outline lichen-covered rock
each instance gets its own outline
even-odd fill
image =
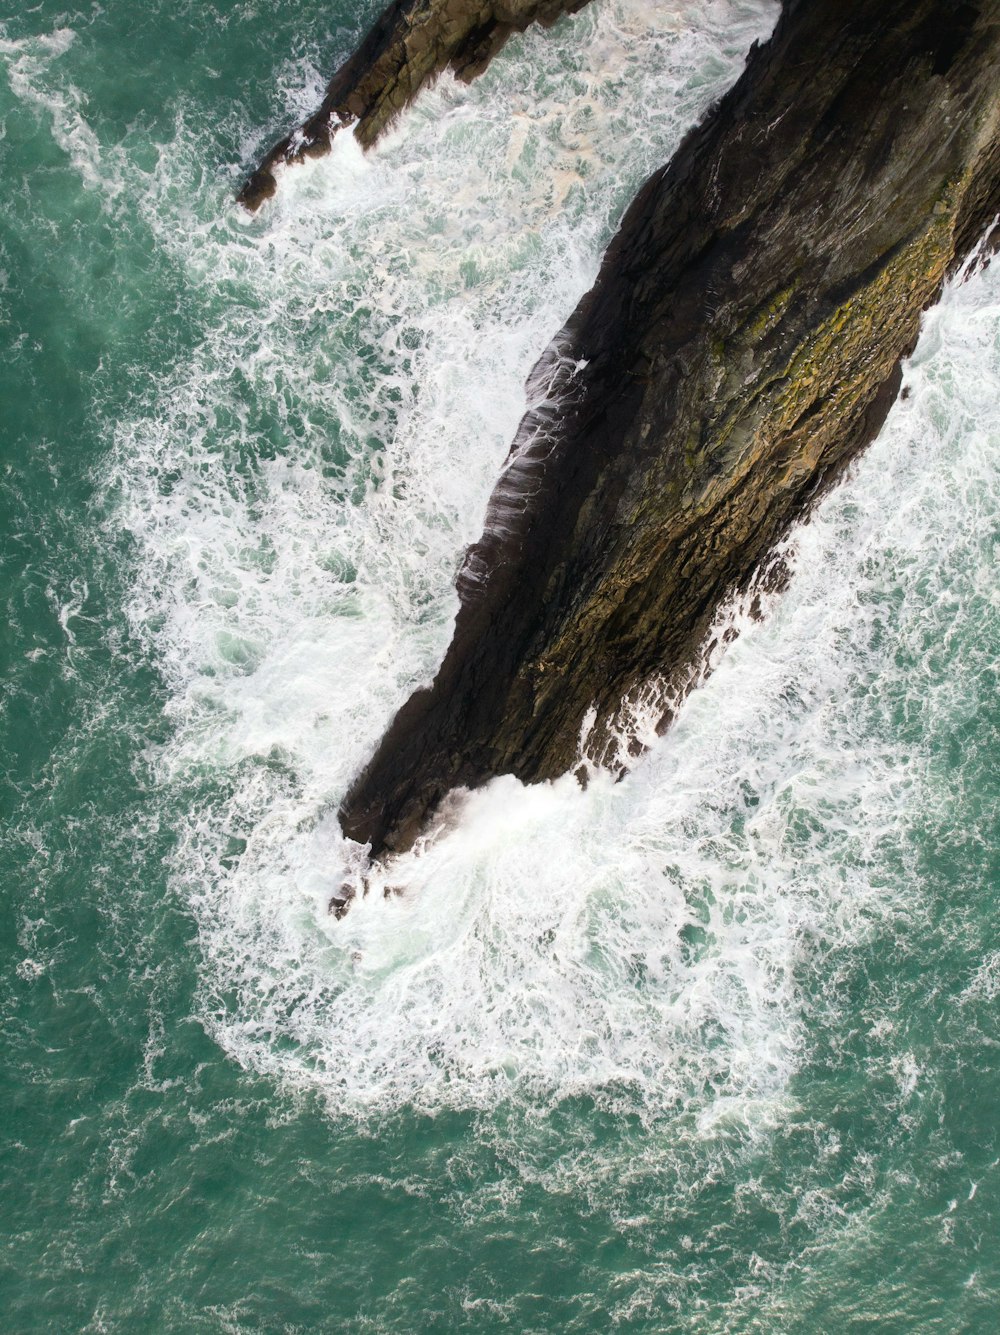
[[[638,194],[607,254],[598,280],[536,371],[531,391],[538,401],[524,419],[489,507],[485,533],[466,556],[453,641],[434,683],[404,705],[340,810],[344,832],[378,853],[408,847],[447,791],[509,772],[530,783],[561,775],[585,760],[608,762],[626,703],[653,678],[682,693],[722,601],[750,584],[781,536],[879,429],[900,384],[900,359],[915,345],[921,313],[1000,210],[1000,0],[960,3],[932,0],[787,0],[773,39],[751,53],[741,80]]]
[[[327,153],[337,131],[352,124],[356,136],[366,148],[371,146],[389,123],[428,81],[450,67],[459,78],[469,82],[483,71],[511,34],[526,30],[534,21],[549,27],[561,14],[579,11],[589,0],[393,0],[371,29],[357,51],[334,75],[320,108],[306,123],[275,145],[243,187],[237,199],[252,212],[276,192],[275,168]]]

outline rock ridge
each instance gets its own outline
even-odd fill
[[[276,192],[276,168],[326,154],[337,131],[351,125],[358,140],[367,149],[424,85],[448,68],[467,83],[483,71],[512,34],[526,30],[533,22],[550,27],[562,14],[580,11],[589,0],[394,0],[373,25],[352,57],[339,68],[328,86],[321,106],[306,122],[274,145],[241,189],[237,200],[253,213]]]
[[[410,847],[448,792],[509,772],[532,784],[586,765],[620,767],[619,739],[637,695],[659,682],[664,710],[691,682],[714,617],[726,599],[752,588],[781,538],[879,430],[901,384],[901,361],[915,346],[921,314],[1000,212],[1000,0],[950,4],[942,0],[786,0],[771,41],[752,49],[740,80],[637,194],[607,252],[598,279],[528,381],[530,404],[488,508],[484,534],[465,556],[453,639],[431,688],[419,690],[404,704],[340,809],[342,829],[377,856]]]

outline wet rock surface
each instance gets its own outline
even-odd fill
[[[526,414],[490,504],[484,534],[465,556],[454,638],[433,684],[405,703],[340,809],[343,831],[378,855],[410,846],[449,790],[511,772],[527,783],[547,780],[589,763],[616,766],[633,703],[654,681],[666,705],[691,684],[720,604],[760,579],[776,543],[879,430],[901,384],[900,361],[914,346],[922,313],[1000,210],[1000,4],[901,0],[787,0],[771,41],[751,51],[743,77],[639,193],[607,253],[599,277],[532,375]]]
[[[338,130],[351,125],[358,139],[367,149],[424,85],[449,67],[461,79],[468,82],[482,72],[511,35],[537,22],[549,27],[563,14],[581,10],[589,0],[394,0],[377,20],[354,55],[335,73],[320,107],[309,120],[274,146],[241,189],[238,199],[249,211],[256,211],[276,190],[275,170],[283,165],[326,154]]]

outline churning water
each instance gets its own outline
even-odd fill
[[[575,19],[517,41],[471,89],[444,78],[367,157],[343,134],[329,158],[286,174],[277,198],[251,221],[231,204],[240,166],[318,101],[324,71],[349,50],[377,6],[312,13],[303,5],[124,6],[71,14],[45,3],[0,28],[5,459],[0,494],[4,566],[4,1072],[5,1305],[12,1330],[988,1330],[1000,1319],[997,1264],[1000,933],[996,924],[998,443],[1000,439],[1000,272],[976,273],[928,315],[903,398],[854,475],[789,542],[795,580],[763,624],[750,624],[666,737],[620,783],[490,784],[337,922],[326,904],[353,864],[334,817],[339,800],[401,701],[436,669],[457,605],[453,583],[522,413],[526,373],[595,276],[601,250],[640,182],[732,79],[777,12],[758,0],[598,0]]]

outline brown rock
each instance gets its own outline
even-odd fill
[[[561,14],[579,11],[589,0],[393,0],[371,29],[356,52],[333,76],[320,108],[305,124],[274,145],[241,189],[237,200],[253,213],[276,192],[275,168],[327,153],[334,136],[342,127],[353,125],[355,136],[368,149],[391,121],[429,81],[450,66],[458,77],[468,82],[481,73],[513,33],[523,31],[535,21],[549,27]]]
[[[714,616],[725,598],[753,586],[777,542],[877,432],[900,387],[900,361],[915,345],[921,313],[1000,210],[1000,1],[894,0],[787,0],[773,39],[751,53],[741,80],[642,189],[606,254],[600,277],[532,376],[533,398],[489,507],[485,533],[466,555],[453,640],[431,689],[418,691],[403,707],[340,809],[343,830],[377,854],[408,847],[448,791],[506,773],[537,783],[590,763],[617,763],[613,737],[628,718],[628,703],[655,678],[675,697],[690,684]],[[594,718],[581,752],[581,729]]]

